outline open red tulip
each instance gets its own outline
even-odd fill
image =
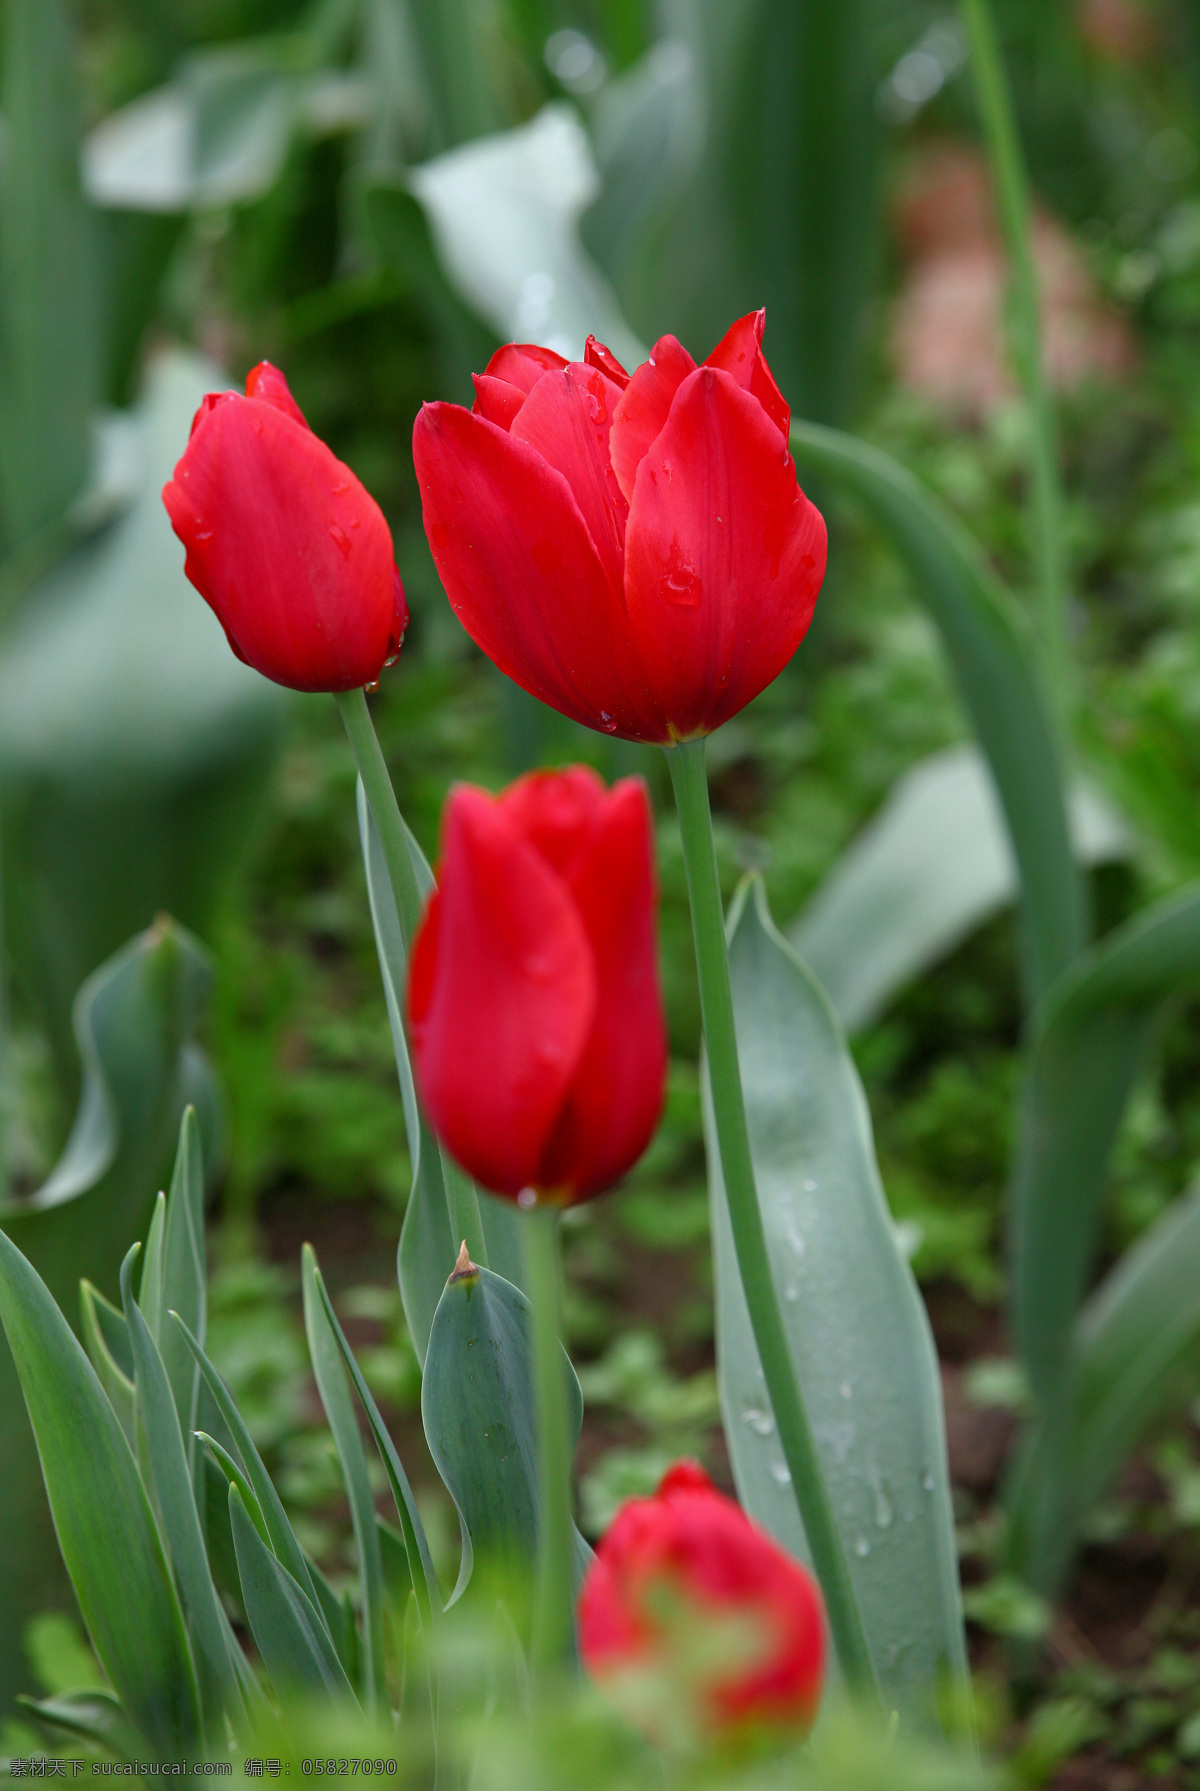
[[[511,1198],[529,1191],[562,1205],[595,1196],[618,1180],[645,1150],[662,1108],[666,1063],[665,1023],[657,966],[652,825],[644,784],[628,778],[607,791],[595,772],[579,765],[565,771],[530,773],[497,798],[468,785],[453,789],[444,810],[438,881],[413,944],[408,1005],[417,1083],[431,1122],[452,1154],[485,1187]]]
[[[195,415],[188,445],[162,495],[173,527],[186,549],[185,574],[218,615],[235,654],[271,680],[299,691],[339,692],[373,684],[399,652],[409,617],[387,520],[356,477],[309,428],[281,373],[264,361],[249,374],[244,397],[231,391],[207,396]]]
[[[786,440],[791,415],[762,356],[763,311],[739,319],[702,366],[670,335],[630,377],[610,351],[590,338],[582,363],[527,344],[502,347],[477,379],[473,411],[446,402],[423,405],[414,429],[414,456],[430,549],[454,610],[477,645],[514,681],[562,713],[607,733],[666,745],[710,733],[737,712],[779,674],[808,629],[826,563],[824,519],[800,490]]]
[[[814,1577],[757,1527],[733,1501],[716,1490],[698,1465],[683,1461],[667,1472],[654,1497],[631,1500],[622,1507],[598,1548],[583,1585],[578,1607],[580,1649],[586,1668],[629,1719],[660,1741],[672,1736],[714,1736],[753,1727],[807,1730],[816,1717],[824,1674],[826,1646],[823,1600]]]

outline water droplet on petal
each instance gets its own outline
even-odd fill
[[[602,731],[610,734],[615,732],[617,727],[617,723],[615,719],[605,711],[600,711],[599,720]]]
[[[340,495],[350,491],[350,486],[348,482],[341,482],[332,488],[333,495]]]
[[[680,607],[695,608],[701,604],[702,590],[700,577],[692,568],[684,566],[667,572],[662,577],[660,584],[661,595],[667,603]]]
[[[364,688],[366,695],[372,695],[378,692],[381,681],[377,678],[365,684]]]
[[[328,526],[328,533],[344,557],[348,558],[352,548],[352,544],[348,535],[336,522],[330,522]]]

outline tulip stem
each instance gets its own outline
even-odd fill
[[[771,1406],[815,1567],[824,1595],[835,1646],[848,1684],[859,1693],[877,1697],[877,1685],[858,1602],[816,1444],[793,1366],[771,1267],[757,1192],[740,1077],[725,927],[709,806],[704,739],[666,749],[680,821],[695,946],[709,1082],[723,1179],[740,1274]]]
[[[532,1665],[539,1674],[552,1674],[570,1659],[573,1635],[571,1474],[572,1445],[563,1355],[561,1345],[561,1251],[560,1214],[548,1206],[530,1210],[523,1226],[523,1243],[531,1311],[533,1372],[537,1426],[539,1485],[538,1548],[532,1623]]]
[[[363,690],[359,689],[334,694],[351,745],[384,858],[407,959],[422,912],[423,905],[408,844],[407,833]],[[465,1240],[472,1259],[481,1266],[489,1266],[477,1194],[469,1178],[445,1164],[445,1188],[454,1246]]]

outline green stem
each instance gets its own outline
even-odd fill
[[[369,711],[364,690],[359,689],[334,694],[353,751],[382,850],[407,956],[422,913],[422,901],[408,845],[406,830]],[[489,1265],[478,1201],[472,1182],[446,1165],[445,1179],[447,1202],[454,1244],[465,1241],[472,1260],[483,1267]]]
[[[833,1638],[848,1683],[859,1692],[877,1696],[876,1679],[848,1563],[809,1420],[794,1373],[759,1207],[742,1093],[723,912],[712,832],[705,762],[705,742],[701,739],[666,750],[680,821],[695,944],[709,1082],[723,1178],[740,1274],[772,1410],[816,1571],[824,1593]]]
[[[1060,714],[1069,696],[1065,606],[1066,578],[1057,429],[1043,362],[1038,276],[1032,248],[1031,203],[1027,175],[988,0],[961,0],[1000,218],[1011,262],[1010,346],[1029,409],[1032,428],[1031,460],[1034,557],[1039,601],[1039,631],[1048,682]]]
[[[571,1507],[570,1498],[571,1445],[567,1391],[560,1339],[561,1281],[560,1217],[556,1209],[546,1207],[530,1211],[522,1230],[532,1316],[533,1365],[538,1445],[539,1489],[538,1549],[532,1625],[532,1665],[539,1674],[553,1673],[570,1659],[573,1631]]]

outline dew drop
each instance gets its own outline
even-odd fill
[[[894,1517],[894,1508],[885,1483],[877,1473],[872,1478],[872,1486],[875,1522],[878,1528],[886,1530],[891,1527]]]
[[[336,485],[332,488],[333,495],[342,495],[350,490],[350,486],[348,482],[343,482]]]
[[[795,1303],[799,1300],[800,1294],[800,1290],[797,1284],[793,1282],[790,1282],[785,1285],[784,1294],[785,1300],[789,1303]]]
[[[772,1477],[778,1485],[783,1486],[791,1485],[792,1475],[785,1463],[781,1461],[773,1461],[768,1468]]]
[[[922,1488],[928,1495],[934,1491],[935,1483],[932,1471],[927,1469],[924,1474],[921,1482]]]
[[[517,1203],[520,1208],[527,1211],[533,1209],[537,1204],[537,1191],[531,1187],[525,1187],[518,1192]]]
[[[764,1437],[772,1434],[775,1428],[775,1422],[773,1416],[770,1412],[758,1407],[749,1407],[741,1415],[743,1423],[756,1434]]]
[[[818,1185],[816,1181],[812,1179],[805,1179],[802,1185],[805,1192],[815,1192]]]
[[[213,532],[210,528],[209,530],[198,530],[195,536],[196,542],[205,542],[210,541],[213,537]]]
[[[372,695],[378,692],[380,683],[379,679],[375,678],[364,686],[365,694]]]
[[[344,557],[348,558],[351,552],[352,544],[348,535],[336,522],[330,522],[328,526],[328,533]]]
[[[264,429],[264,424],[262,418],[257,414],[252,412],[251,417],[252,428],[257,435],[262,436]]]
[[[589,390],[585,395],[585,406],[589,419],[598,426],[602,426],[607,420],[607,408],[602,397]]]
[[[855,1552],[858,1558],[864,1559],[870,1554],[870,1544],[865,1536],[860,1535],[855,1542]]]
[[[698,574],[690,567],[681,567],[663,574],[660,585],[661,594],[667,602],[679,607],[695,608],[700,605],[702,594],[701,580]]]
[[[617,727],[617,723],[615,719],[605,711],[600,711],[599,720],[602,731],[610,734],[615,732]]]
[[[839,1388],[840,1396],[845,1400],[850,1400],[852,1397],[852,1389],[851,1384],[847,1381],[841,1381]]]

